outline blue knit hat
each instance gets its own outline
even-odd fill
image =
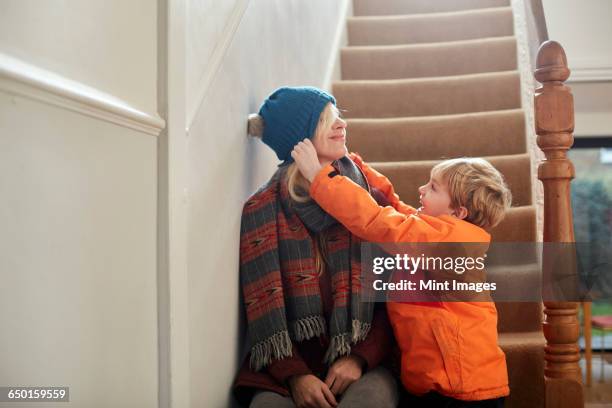
[[[335,98],[324,91],[314,87],[282,87],[273,92],[264,102],[259,111],[259,115],[263,118],[264,126],[262,141],[273,149],[281,161],[285,164],[292,162],[291,153],[295,145],[306,138],[313,138],[321,113],[329,102],[336,104]]]

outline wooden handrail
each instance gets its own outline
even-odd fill
[[[542,0],[524,0],[525,15],[527,30],[527,43],[529,50],[530,61],[535,62],[536,57],[539,46],[544,42],[548,40],[548,33]]]
[[[566,153],[573,143],[574,118],[573,97],[568,86],[563,84],[569,76],[566,55],[561,45],[553,41],[546,41],[539,48],[536,63],[535,77],[542,85],[535,90],[535,123],[538,145],[547,158],[538,165],[538,178],[542,181],[544,190],[544,242],[574,243],[573,220],[570,199],[570,182],[574,177],[574,168]],[[579,364],[580,350],[577,342],[579,337],[578,302],[554,302],[545,300],[543,331],[546,339],[545,354],[545,399],[547,408],[565,408],[584,407],[582,380]],[[542,269],[547,270],[547,262],[552,262],[544,252]]]

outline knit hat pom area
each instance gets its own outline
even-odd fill
[[[313,138],[320,116],[328,103],[336,104],[335,98],[323,90],[313,87],[281,87],[273,92],[263,103],[258,114],[263,118],[264,126],[262,141],[274,150],[278,158],[283,161],[282,166],[293,161],[290,155],[295,145],[306,138]]]

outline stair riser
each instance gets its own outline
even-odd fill
[[[496,9],[478,10],[459,13],[449,13],[429,15],[414,15],[386,17],[356,17],[348,19],[347,24],[348,44],[352,46],[367,45],[386,45],[442,42],[506,36],[512,36],[514,32],[512,11],[510,7]]]
[[[341,55],[342,79],[346,80],[361,79],[394,79],[459,75],[488,72],[516,70],[517,66],[515,38],[511,37],[499,39],[427,45],[396,47],[349,47],[342,50]]]
[[[349,150],[360,153],[368,162],[385,161],[436,160],[446,157],[456,156],[489,156],[526,153],[524,113],[521,109],[498,112],[387,120],[348,119],[347,136]]]
[[[446,77],[431,79],[376,81],[340,81],[333,84],[333,92],[337,99],[339,108],[346,110],[343,115],[348,118],[383,118],[440,115],[521,108],[520,81],[518,72],[505,72],[503,73],[470,75],[454,77]]]
[[[498,332],[502,333],[507,332],[541,331],[541,319],[523,319],[524,316],[542,316],[543,312],[541,302],[499,302],[495,304],[498,312]],[[516,279],[521,279],[517,275]]]
[[[511,391],[506,401],[506,407],[545,408],[544,393],[544,348],[545,342],[543,337],[541,344],[529,344],[517,345],[513,347],[500,346],[506,355],[506,359],[508,370],[508,378]]]
[[[402,0],[353,0],[353,9],[354,15],[379,15],[402,14],[429,13],[455,11],[471,9],[509,6],[509,0],[414,0],[410,1]]]
[[[431,168],[440,161],[416,161],[418,162],[396,163],[370,163],[374,168],[389,178],[394,186],[397,193],[403,201],[416,207],[419,207],[419,198],[418,187],[424,184],[429,180]],[[513,205],[518,206],[531,205],[531,197],[529,155],[506,156],[497,158],[487,158],[503,175],[511,190],[513,195]]]
[[[511,208],[507,213],[503,221],[496,227],[492,229],[491,233],[493,242],[532,242],[536,240],[536,216],[535,207],[531,206]]]

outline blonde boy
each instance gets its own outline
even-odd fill
[[[511,194],[500,173],[486,160],[475,158],[463,158],[444,161],[432,169],[429,182],[419,188],[421,206],[417,209],[400,201],[388,179],[365,164],[357,154],[349,155],[365,174],[371,185],[384,193],[390,204],[385,207],[379,206],[364,189],[338,173],[331,164],[321,164],[310,141],[306,140],[295,147],[292,156],[305,178],[310,182],[310,196],[326,211],[362,239],[374,242],[472,242],[489,243],[492,236],[487,231],[501,221],[511,201]],[[411,395],[423,402],[444,404],[450,401],[462,401],[461,407],[492,407],[503,406],[503,398],[509,394],[505,356],[497,344],[497,313],[493,302],[435,302],[430,304],[418,303],[387,303],[387,310],[402,354],[401,375],[402,382]]]

